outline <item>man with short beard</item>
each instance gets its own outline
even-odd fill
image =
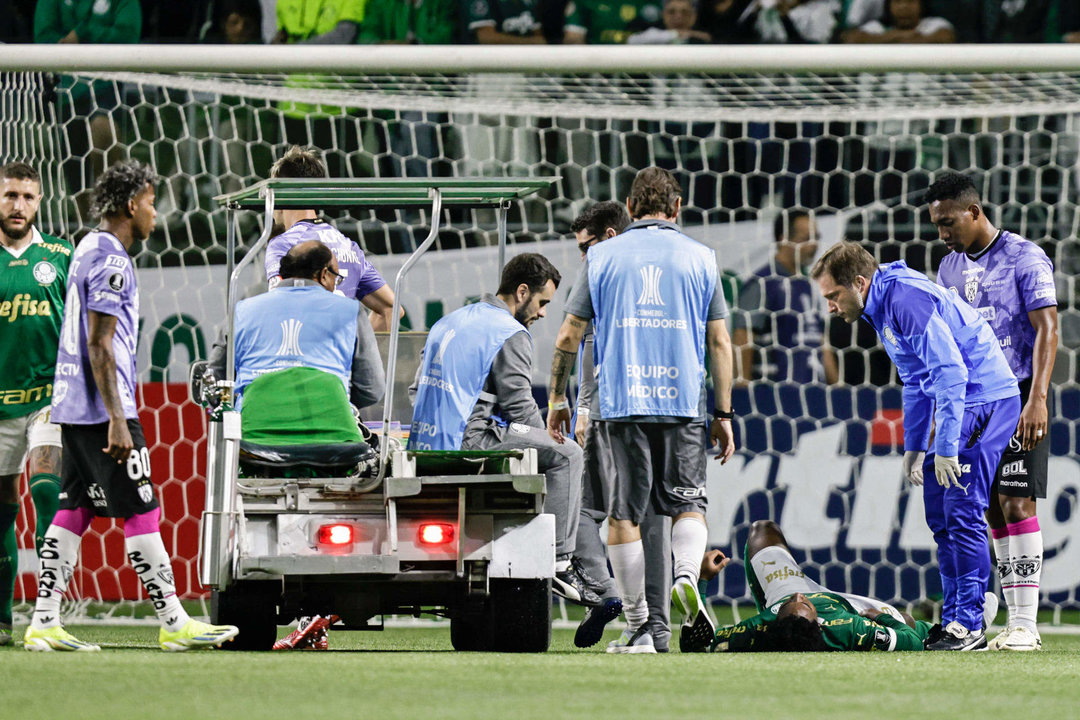
[[[532,393],[533,340],[527,328],[544,315],[561,279],[558,270],[541,254],[527,253],[512,258],[503,269],[498,293],[483,295],[480,302],[464,306],[439,320],[430,330],[411,392],[414,408],[408,448],[414,450],[502,450],[536,448],[539,467],[547,482],[544,511],[556,517],[556,575],[552,586],[556,594],[574,602],[592,606],[600,603],[599,597],[587,587],[589,579],[581,577],[578,564],[572,564],[581,504],[582,449],[574,443],[559,443],[550,437]]]
[[[36,515],[35,542],[37,549],[56,511],[60,489],[61,440],[59,427],[50,422],[50,404],[60,325],[63,315],[66,281],[73,248],[68,242],[39,232],[33,225],[42,197],[40,176],[32,166],[17,161],[0,167],[0,246],[5,252],[0,254],[0,645],[11,645],[14,584],[18,574],[15,524],[19,509],[19,476],[29,455],[28,481]]]

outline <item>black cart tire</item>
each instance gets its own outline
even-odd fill
[[[239,628],[239,633],[233,641],[224,643],[221,647],[228,650],[270,651],[277,637],[277,602],[281,593],[281,583],[270,581],[239,581],[224,591],[213,590],[211,597],[211,620],[213,624],[234,625]]]

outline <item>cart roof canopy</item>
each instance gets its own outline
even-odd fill
[[[507,201],[522,198],[547,188],[561,178],[555,177],[521,178],[509,177],[468,177],[464,178],[385,178],[339,179],[317,178],[263,180],[241,190],[214,197],[217,202],[232,209],[263,210],[267,193],[273,192],[275,209],[302,209],[336,207],[372,207],[430,206],[432,199],[432,190],[441,191],[443,207],[496,207]]]

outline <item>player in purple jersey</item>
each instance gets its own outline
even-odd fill
[[[1043,550],[1043,542],[1036,512],[1036,499],[1047,496],[1049,387],[1058,341],[1057,301],[1052,262],[1038,245],[1008,231],[995,229],[987,217],[974,184],[967,176],[948,172],[933,183],[927,193],[931,220],[938,228],[941,239],[953,253],[943,258],[937,280],[941,286],[951,289],[980,311],[992,328],[1014,374],[1020,382],[1023,408],[1015,436],[1002,456],[993,487],[997,502],[991,502],[986,517],[991,528],[1001,586],[1008,608],[1007,628],[988,644],[994,650],[1034,650],[1042,648],[1036,624]]]
[[[60,604],[77,562],[82,537],[94,516],[123,518],[126,554],[152,602],[161,624],[158,643],[163,650],[176,651],[218,645],[238,634],[235,626],[212,626],[189,618],[176,595],[170,558],[166,551],[159,530],[160,510],[151,480],[150,457],[139,422],[135,400],[138,297],[135,273],[128,253],[134,242],[147,239],[156,222],[154,185],[159,180],[152,170],[134,161],[115,165],[101,175],[94,189],[93,213],[102,219],[100,227],[81,240],[71,261],[53,394],[53,418],[60,424],[64,449],[58,511],[42,543],[37,600],[32,620],[24,637],[24,648],[33,651],[98,651],[100,647],[74,638],[60,624]]]
[[[274,220],[284,231],[271,239],[267,247],[265,267],[271,289],[278,281],[281,258],[294,246],[309,240],[317,240],[330,248],[334,254],[343,278],[338,290],[347,297],[357,299],[371,311],[371,323],[375,331],[390,331],[392,320],[394,293],[371,263],[367,259],[358,244],[346,237],[331,225],[318,218],[315,209],[300,210],[289,209],[275,211]],[[328,175],[325,165],[313,149],[293,145],[271,168],[271,178],[324,178]]]

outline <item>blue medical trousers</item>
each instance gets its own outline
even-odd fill
[[[942,626],[954,621],[975,632],[981,628],[984,593],[988,585],[991,565],[985,516],[989,503],[991,486],[1003,451],[1016,430],[1021,409],[1020,396],[1002,400],[965,407],[962,419],[958,461],[961,467],[960,487],[941,487],[936,480],[934,468],[935,453],[929,451],[925,457],[923,489],[926,519],[935,539],[944,598]]]

